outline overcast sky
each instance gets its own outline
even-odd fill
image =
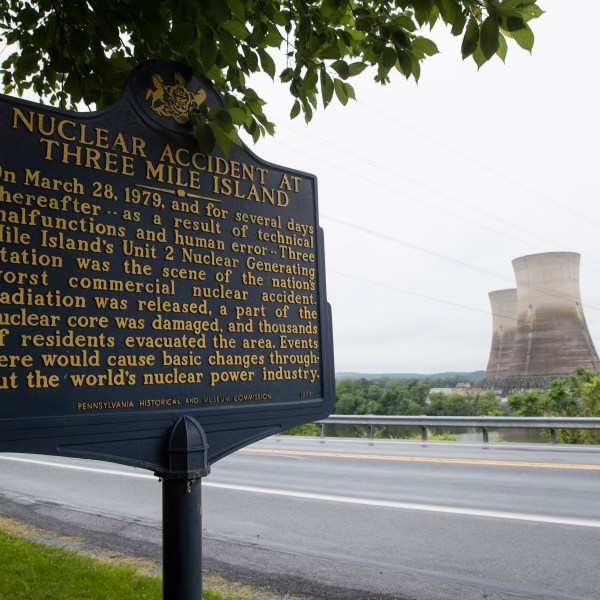
[[[460,39],[451,38],[442,27],[432,34],[442,53],[424,62],[419,85],[397,77],[385,89],[371,82],[370,76],[354,82],[359,100],[345,108],[337,104],[319,112],[308,127],[301,118],[289,121],[290,97],[267,86],[259,86],[269,99],[269,115],[279,124],[276,138],[262,141],[252,149],[266,160],[318,175],[320,216],[325,235],[328,296],[333,312],[336,371],[433,373],[445,371],[485,369],[491,348],[492,320],[488,292],[516,286],[511,261],[522,255],[552,251],[569,251],[581,253],[581,292],[588,325],[596,346],[600,348],[599,172],[599,67],[596,47],[600,2],[585,0],[577,4],[577,16],[567,2],[540,1],[546,14],[531,24],[537,38],[532,55],[510,42],[506,65],[496,58],[478,72],[474,62],[460,59]]]

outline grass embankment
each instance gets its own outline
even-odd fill
[[[83,541],[77,538],[67,538],[0,517],[0,600],[162,600],[162,580],[154,563],[98,552],[92,556],[82,553]],[[209,576],[204,582],[206,587],[217,588],[204,590],[203,600],[277,600],[281,597],[264,590],[257,590]]]
[[[117,600],[135,598],[147,600],[162,600],[162,584],[159,578],[137,572],[134,568],[98,562],[91,558],[62,548],[50,547],[38,542],[32,542],[0,531],[0,600]]]

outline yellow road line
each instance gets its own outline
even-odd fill
[[[297,456],[352,459],[424,463],[474,465],[535,468],[585,470],[600,471],[600,465],[593,465],[569,463],[554,463],[510,461],[475,459],[460,459],[436,457],[422,457],[366,454],[313,451],[285,450],[250,448],[244,448],[239,451],[245,453],[276,455]]]

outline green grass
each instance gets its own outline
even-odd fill
[[[429,433],[427,441],[457,441],[457,437],[455,435],[448,432],[442,433]],[[420,434],[417,434],[408,439],[417,440],[421,440],[422,438]]]
[[[143,574],[131,567],[106,563],[75,552],[30,541],[0,531],[0,600],[162,600],[162,581],[160,577]],[[226,596],[210,591],[205,591],[203,595],[204,600],[233,600],[230,596]]]

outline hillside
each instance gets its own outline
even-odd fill
[[[464,378],[465,381],[478,381],[484,379],[485,371],[481,371],[465,372],[446,372],[429,374],[409,373],[370,373],[342,372],[336,373],[336,379],[372,379],[383,378],[406,379],[447,379]]]

